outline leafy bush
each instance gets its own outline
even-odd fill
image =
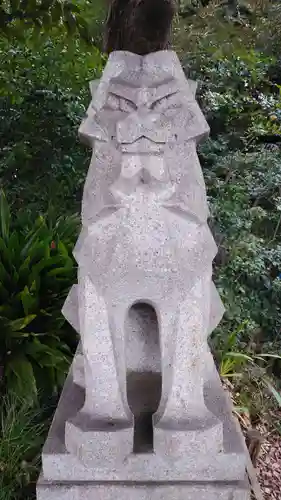
[[[35,211],[46,210],[50,202],[56,207],[59,213],[76,211],[80,200],[81,190],[89,163],[89,154],[79,142],[77,135],[77,130],[89,102],[89,81],[98,77],[103,64],[103,60],[97,48],[88,46],[78,38],[67,39],[57,28],[47,35],[41,34],[38,41],[27,34],[24,43],[19,40],[8,41],[4,39],[0,40],[0,53],[2,62],[0,72],[0,176],[2,186],[9,194],[14,210],[27,205]]]
[[[22,226],[23,219],[11,218],[10,210],[3,192],[0,197],[0,308],[1,338],[0,357],[3,374],[3,385],[6,391],[12,390],[29,400],[35,398],[37,394],[44,391],[50,395],[60,387],[67,372],[71,355],[71,349],[76,343],[76,336],[61,314],[61,307],[70,287],[76,279],[76,268],[70,252],[73,242],[76,237],[78,224],[76,216],[62,217],[53,225],[52,221],[39,216],[30,229],[27,225]]]
[[[81,14],[81,10],[78,4],[71,1],[63,2],[56,0],[52,2],[44,0],[39,1],[36,3],[27,0],[16,2],[7,0],[0,3],[0,32],[2,36],[10,37],[15,36],[24,38],[24,32],[31,27],[39,32],[43,26],[45,30],[49,30],[51,26],[60,24],[65,26],[66,30],[72,35],[77,29],[81,36],[88,40],[90,38],[86,21]]]
[[[226,305],[227,312],[220,328],[234,329],[246,319],[248,334],[256,336],[256,340],[280,339],[281,286],[280,277],[281,267],[280,198],[278,185],[281,172],[281,151],[269,151],[263,147],[257,152],[238,152],[221,155],[216,153],[217,145],[211,140],[206,152],[201,151],[202,157],[206,156],[208,165],[205,169],[205,176],[211,203],[212,221],[219,245],[218,265],[215,271],[215,279]],[[212,155],[216,158],[213,164]],[[210,155],[210,147],[214,148]]]
[[[182,20],[175,26],[177,42],[186,71],[190,77],[199,81],[199,100],[211,128],[211,139],[200,147],[199,154],[205,177],[211,210],[210,224],[219,247],[214,276],[217,285],[226,307],[226,314],[217,331],[220,336],[227,335],[227,331],[234,331],[242,324],[246,325],[239,337],[239,342],[253,341],[258,352],[268,348],[263,343],[271,342],[270,350],[279,349],[281,333],[281,217],[280,213],[281,149],[281,103],[280,82],[278,75],[278,42],[280,48],[280,38],[273,25],[269,27],[273,8],[266,1],[263,8],[253,0],[251,4],[252,17],[245,23],[238,23],[224,16],[214,1],[209,1],[207,6],[198,7],[196,15],[189,19],[188,29],[184,29]],[[261,43],[264,38],[268,43]]]

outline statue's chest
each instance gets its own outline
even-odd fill
[[[105,275],[110,274],[111,284],[133,276],[135,282],[139,280],[145,280],[149,277],[169,281],[177,279],[181,280],[187,269],[195,269],[205,252],[205,240],[206,234],[205,229],[187,218],[179,216],[160,206],[145,206],[140,210],[135,207],[128,209],[120,209],[101,224],[95,226],[94,230],[85,241],[85,249],[88,256],[88,263],[87,267],[96,282],[101,280]]]

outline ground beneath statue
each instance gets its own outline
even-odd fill
[[[261,427],[260,431],[264,437],[265,440],[262,445],[260,455],[257,464],[257,469],[256,467],[259,482],[264,496],[264,500],[281,500],[281,437],[279,434],[267,432],[266,428]],[[280,413],[280,422],[281,420],[281,411]]]

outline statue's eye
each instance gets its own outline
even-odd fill
[[[120,110],[119,98],[116,96],[112,94],[109,94],[107,98],[107,100],[106,105],[110,108],[114,110]]]
[[[162,98],[156,101],[151,105],[151,109],[160,112],[167,111],[165,110],[179,108],[181,107],[181,105],[179,101],[177,93],[175,93]]]
[[[137,108],[137,106],[132,102],[124,98],[120,98],[120,110],[124,112],[131,113],[131,112],[136,110]]]
[[[151,105],[151,109],[157,111],[162,111],[168,107],[168,98],[166,97],[164,97],[156,101]]]
[[[129,113],[137,109],[137,106],[132,102],[131,101],[113,94],[109,94],[107,100],[107,105],[110,109],[124,112]]]

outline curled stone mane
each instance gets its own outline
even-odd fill
[[[172,22],[176,9],[175,4],[175,0],[111,0],[109,3],[108,17],[106,22],[105,39],[105,51],[108,53],[118,50],[123,50],[132,52],[140,55],[144,55],[156,51],[168,49]]]

